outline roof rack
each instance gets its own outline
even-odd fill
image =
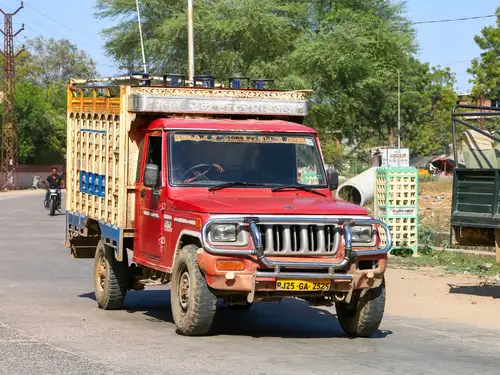
[[[311,90],[298,90],[286,91],[274,89],[274,81],[267,79],[249,79],[241,77],[231,77],[228,87],[216,83],[214,77],[208,74],[194,77],[192,82],[186,80],[184,75],[172,73],[166,74],[162,77],[148,75],[140,73],[125,76],[89,79],[74,79],[70,81],[71,104],[75,109],[79,107],[83,110],[87,108],[108,108],[116,112],[120,101],[115,103],[111,94],[110,87],[123,85],[128,87],[126,91],[126,106],[128,111],[134,113],[157,113],[180,114],[209,115],[232,115],[277,117],[275,116],[298,117],[305,117],[307,113],[307,97]],[[107,89],[105,97],[97,95],[97,92]],[[244,79],[248,81],[246,87],[240,84]],[[90,97],[86,94],[89,90],[93,93]]]

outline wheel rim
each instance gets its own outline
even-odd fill
[[[99,252],[98,261],[96,268],[96,278],[97,284],[101,292],[104,290],[104,285],[106,277],[107,270],[103,252]]]
[[[183,311],[188,311],[187,310],[189,306],[190,290],[190,278],[189,273],[186,269],[181,274],[178,285],[179,285],[178,293],[179,295],[179,303]]]

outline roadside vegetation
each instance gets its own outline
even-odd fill
[[[447,242],[443,242],[439,248],[435,248],[435,232],[430,227],[422,227],[419,234],[419,247],[417,255],[413,256],[412,250],[399,249],[392,252],[389,264],[393,267],[412,269],[434,267],[445,273],[458,274],[468,274],[489,277],[494,277],[496,281],[500,282],[500,264],[496,264],[494,258],[472,253],[459,252],[455,249]]]
[[[458,274],[467,274],[490,277],[494,277],[500,281],[500,264],[496,264],[494,259],[487,257],[470,254],[466,254],[441,250],[428,250],[430,251],[420,253],[415,257],[404,255],[392,255],[388,263],[392,267],[414,269],[432,267],[437,268],[445,273]]]

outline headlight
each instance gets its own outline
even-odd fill
[[[364,243],[368,244],[372,242],[373,240],[373,227],[371,226],[354,226],[352,227],[351,228],[352,238],[352,242],[355,243],[359,244],[360,243]]]
[[[214,242],[236,242],[237,239],[236,226],[235,224],[215,224],[211,227],[210,234],[211,240]]]

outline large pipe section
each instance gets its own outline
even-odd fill
[[[336,198],[345,201],[361,206],[363,206],[373,198],[375,189],[376,171],[377,167],[372,167],[364,172],[346,181],[339,186],[336,192]]]

